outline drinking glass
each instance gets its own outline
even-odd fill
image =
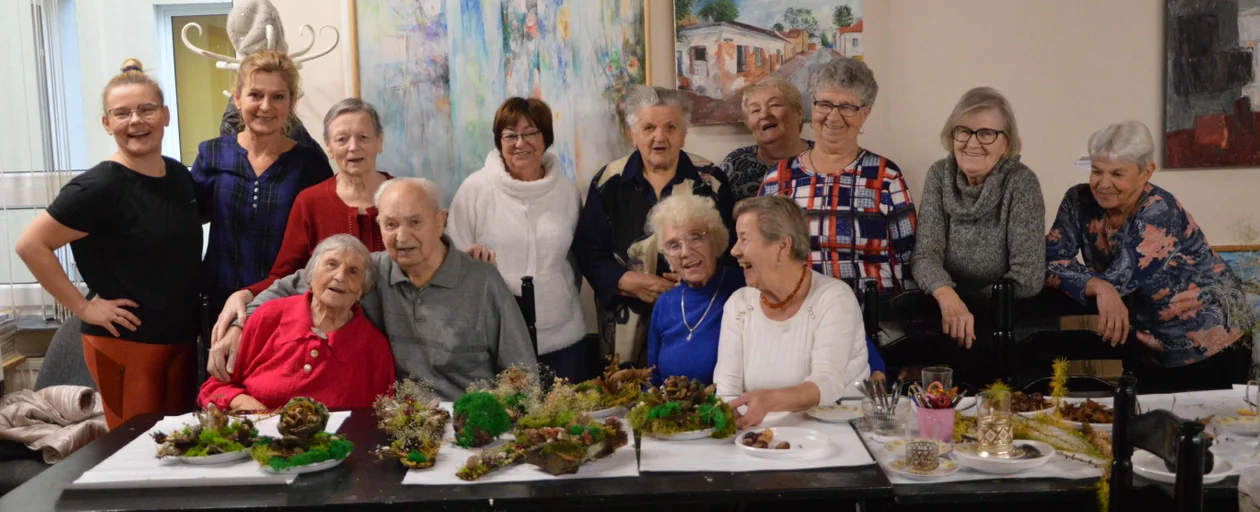
[[[996,390],[981,392],[977,398],[977,423],[976,430],[980,445],[979,450],[982,456],[1009,457],[1013,455],[1013,423],[1011,419],[1011,395],[1009,391]]]
[[[950,390],[953,386],[952,381],[953,369],[943,366],[925,367],[921,372],[922,387],[924,391],[928,391],[933,383],[939,383],[944,390]]]

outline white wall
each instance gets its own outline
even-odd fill
[[[340,32],[340,41],[337,48],[330,54],[302,64],[301,70],[303,95],[298,101],[297,114],[311,135],[318,142],[323,143],[323,117],[332,105],[352,95],[344,78],[349,71],[347,55],[351,44],[349,31],[344,16],[346,0],[270,0],[280,13],[290,51],[303,47],[307,39],[300,36],[299,26],[307,23],[317,30],[324,25],[331,25]],[[332,32],[326,30],[317,35],[315,45],[310,53],[315,53],[328,47],[333,41]]]

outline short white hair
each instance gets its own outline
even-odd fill
[[[714,259],[725,252],[729,244],[729,232],[716,208],[716,202],[708,197],[690,194],[675,194],[664,199],[649,211],[648,224],[650,231],[659,235],[664,226],[680,227],[692,221],[701,223],[714,250]]]
[[[362,276],[363,280],[361,292],[364,296],[371,291],[376,279],[375,273],[376,269],[372,262],[369,249],[359,240],[351,235],[343,233],[330,236],[319,243],[312,252],[304,270],[307,281],[311,281],[322,257],[327,253],[338,253],[344,251],[360,256],[363,266]]]
[[[1154,162],[1154,141],[1148,128],[1142,122],[1131,120],[1109,125],[1089,137],[1088,146],[1090,160],[1103,161],[1112,161],[1120,163],[1136,163],[1141,171],[1149,164]]]
[[[434,182],[426,178],[412,177],[403,177],[390,179],[383,182],[374,194],[373,203],[377,210],[380,211],[381,199],[389,188],[395,185],[402,184],[418,188],[424,191],[428,200],[435,210],[440,210],[440,204],[441,192],[439,186]]]
[[[658,106],[664,106],[678,108],[682,114],[683,128],[689,127],[693,110],[692,101],[682,92],[657,86],[638,85],[624,98],[623,107],[628,129],[633,130],[639,119],[639,112],[643,109]]]

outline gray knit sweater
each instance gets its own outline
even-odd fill
[[[1044,210],[1043,196],[1036,175],[1016,157],[1002,160],[981,185],[971,186],[958,168],[954,156],[937,161],[929,170],[919,206],[917,239],[912,265],[913,276],[923,291],[929,294],[941,286],[952,286],[961,296],[980,298],[990,296],[992,282],[1004,277],[1014,280],[1016,297],[1030,297],[1040,291],[1046,276]]]

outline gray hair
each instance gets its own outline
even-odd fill
[[[1154,141],[1147,127],[1142,122],[1130,120],[1119,123],[1112,124],[1092,135],[1088,142],[1089,155],[1091,160],[1108,160],[1124,163],[1136,163],[1141,170],[1154,161]]]
[[[863,107],[870,107],[874,104],[878,91],[878,86],[872,71],[863,61],[850,58],[838,58],[816,67],[809,78],[809,91],[811,96],[815,96],[823,90],[851,90],[858,94]]]
[[[383,182],[374,194],[373,203],[377,210],[380,210],[381,199],[389,188],[399,184],[402,184],[421,189],[426,195],[429,202],[435,210],[440,210],[440,204],[441,194],[439,186],[434,182],[426,178],[412,177],[403,177],[390,179]]]
[[[1009,158],[1020,154],[1022,146],[1013,110],[1005,97],[998,91],[990,87],[976,87],[964,93],[947,119],[941,132],[941,144],[948,153],[953,153],[953,129],[961,123],[964,118],[974,113],[990,110],[996,111],[1004,119],[1006,136],[1008,140],[1008,148],[1002,157]]]
[[[777,77],[767,77],[744,88],[741,94],[741,110],[746,120],[748,113],[748,101],[752,95],[768,91],[775,91],[782,95],[788,107],[796,110],[802,114],[800,129],[804,125],[804,108],[801,93],[790,81]]]
[[[347,252],[359,255],[364,266],[362,274],[363,280],[361,292],[364,296],[371,291],[376,280],[376,268],[372,261],[369,249],[359,240],[351,235],[342,233],[333,235],[320,242],[313,251],[304,269],[305,275],[308,282],[312,280],[315,272],[324,254],[331,253]]]
[[[741,200],[735,205],[733,216],[737,219],[744,214],[758,214],[758,229],[763,238],[772,243],[787,237],[791,239],[790,258],[799,262],[809,262],[810,244],[807,220],[800,206],[794,201],[783,196],[774,195],[753,197]]]
[[[628,129],[633,130],[639,118],[639,112],[643,109],[658,106],[664,106],[678,108],[682,114],[684,129],[690,126],[693,108],[691,100],[682,92],[657,86],[640,85],[633,88],[623,101],[623,111],[625,115]]]
[[[376,108],[371,104],[356,97],[351,97],[334,104],[326,114],[323,121],[324,135],[324,141],[328,143],[331,122],[341,115],[359,112],[363,112],[368,114],[372,122],[376,135],[379,137],[383,136],[383,125],[379,114]]]
[[[707,197],[689,194],[676,194],[665,198],[650,210],[648,218],[648,225],[651,232],[659,234],[665,226],[679,227],[692,221],[701,223],[714,250],[714,258],[718,257],[726,250],[729,243],[729,232],[716,208],[715,200]]]

